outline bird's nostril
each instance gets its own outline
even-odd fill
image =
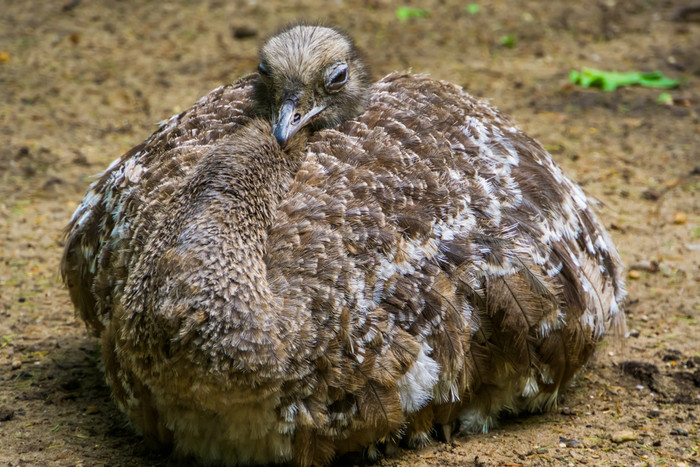
[[[295,123],[295,124],[299,122],[301,118],[301,115],[298,113],[296,113],[293,118],[293,123]]]

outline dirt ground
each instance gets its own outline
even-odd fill
[[[409,69],[458,83],[477,96],[488,98],[542,143],[600,205],[600,214],[615,240],[627,267],[629,296],[626,308],[630,337],[623,343],[605,343],[554,412],[505,420],[492,433],[462,437],[418,451],[400,451],[380,465],[699,465],[700,457],[700,4],[659,0],[602,0],[595,2],[559,2],[548,0],[474,0],[480,11],[470,13],[467,2],[452,0],[406,0],[406,4],[429,10],[428,18],[397,20],[395,0],[301,1],[266,0],[141,2],[137,1],[0,1],[0,370],[0,464],[11,466],[44,465],[167,465],[172,461],[149,452],[112,403],[100,370],[96,344],[77,319],[58,273],[63,229],[96,173],[157,128],[153,124],[190,106],[198,97],[255,69],[257,43],[279,26],[298,18],[319,18],[348,30],[364,50],[376,79],[395,69]],[[683,83],[676,89],[623,88],[613,92],[578,88],[568,83],[569,71],[584,66],[610,70],[659,70]],[[662,91],[670,93],[673,101],[657,102]]]

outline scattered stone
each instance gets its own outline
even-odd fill
[[[677,225],[681,225],[686,224],[688,220],[688,216],[686,213],[682,212],[675,212],[673,218],[673,223]]]
[[[582,447],[584,446],[583,442],[573,438],[560,437],[559,440],[560,443],[560,447],[566,447],[573,448]]]
[[[255,28],[248,26],[242,26],[238,27],[231,27],[231,33],[234,39],[244,39],[251,38],[257,36],[258,32]]]
[[[15,412],[14,410],[6,406],[0,406],[0,422],[3,422],[11,420],[14,418]]]
[[[71,162],[76,165],[85,167],[89,167],[90,165],[89,161],[88,160],[85,156],[81,154],[77,154],[72,160]]]
[[[652,201],[656,201],[660,198],[662,194],[658,191],[651,188],[649,188],[642,191],[641,196],[642,199]]]
[[[655,409],[652,409],[647,412],[647,416],[650,418],[657,418],[660,416],[660,412],[658,408],[653,408]]]
[[[76,45],[80,43],[81,38],[81,34],[77,32],[74,32],[68,35],[68,37],[69,41],[73,44]]]
[[[700,367],[700,356],[692,356],[687,360],[685,364],[687,368],[693,368]]]
[[[640,335],[640,331],[636,330],[632,330],[629,332],[629,336],[634,338],[638,338]]]
[[[13,360],[11,363],[11,369],[14,370],[20,369],[22,365],[22,361],[20,360]]]
[[[630,266],[630,270],[644,271],[652,273],[656,273],[660,270],[659,263],[654,260],[649,261],[641,261],[634,264]]]
[[[666,362],[669,361],[676,361],[676,362],[681,360],[682,356],[681,352],[677,350],[670,349],[666,351],[666,352],[662,357],[662,361]]]
[[[23,146],[19,148],[19,149],[16,156],[16,159],[29,158],[30,156],[30,151],[29,147],[25,146]]]
[[[622,443],[632,441],[636,441],[638,437],[633,431],[629,430],[625,430],[618,432],[612,433],[610,436],[611,441],[618,443]]]
[[[679,427],[676,427],[672,429],[670,433],[671,435],[684,436],[688,436],[689,434],[689,432]]]

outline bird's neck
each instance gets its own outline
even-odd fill
[[[287,192],[304,157],[305,135],[296,136],[284,149],[280,148],[271,133],[269,124],[253,122],[236,134],[228,148],[224,143],[217,152],[210,154],[202,171],[208,174],[199,187],[194,187],[200,208],[193,206],[193,214],[201,218],[196,223],[209,229],[203,237],[207,243],[198,253],[200,261],[204,262],[206,290],[216,292],[214,299],[201,297],[210,304],[202,311],[206,314],[205,337],[214,352],[223,352],[218,356],[212,354],[211,358],[231,361],[242,373],[260,378],[277,375],[287,366],[286,360],[291,353],[292,340],[287,337],[293,331],[283,309],[283,299],[274,294],[269,284],[265,258],[268,232],[280,201]]]

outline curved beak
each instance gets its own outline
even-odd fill
[[[273,134],[280,145],[284,146],[289,139],[299,129],[299,125],[295,125],[295,120],[299,121],[301,117],[296,111],[297,107],[297,98],[286,98],[281,106],[277,117],[273,126]]]
[[[273,134],[280,146],[285,146],[289,139],[299,130],[307,124],[309,120],[321,112],[326,106],[318,106],[314,107],[307,113],[303,115],[298,112],[298,97],[294,95],[285,98],[282,103],[279,109],[278,115],[273,125]]]

